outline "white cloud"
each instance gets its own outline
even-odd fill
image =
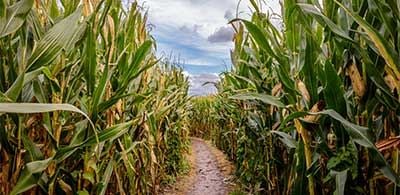
[[[169,53],[173,52],[176,55],[180,55],[187,63],[194,64],[209,64],[218,65],[229,59],[229,52],[233,45],[232,43],[218,43],[214,41],[209,42],[207,39],[214,33],[222,27],[227,28],[227,24],[229,20],[225,18],[226,13],[236,13],[237,0],[139,0],[139,4],[143,4],[145,8],[149,10],[149,22],[154,25],[153,34],[157,40],[159,45],[160,53]],[[186,55],[189,51],[185,51],[188,47],[197,49],[201,54],[192,56]],[[242,12],[246,9],[247,13],[249,4],[247,0],[243,0],[240,7]],[[185,48],[177,49],[175,45],[185,46]],[[207,53],[209,55],[203,55]],[[244,12],[242,15],[245,16]]]
[[[221,27],[218,29],[207,38],[208,41],[212,43],[216,43],[227,42],[232,41],[233,35],[234,33],[232,27],[228,26],[224,26],[226,27]]]
[[[231,10],[226,10],[225,15],[224,13],[224,18],[229,21],[230,20],[234,19],[235,17],[232,12]]]
[[[214,31],[214,30],[227,23],[227,21],[224,17],[226,11],[230,9],[232,13],[236,8],[236,0],[141,0],[138,2],[145,2],[145,5],[149,7],[150,17],[150,21],[156,24],[166,24],[174,26],[192,25],[196,24],[198,25],[202,25],[200,32],[205,38]],[[241,10],[247,10],[248,5],[247,0],[243,0]]]
[[[196,75],[189,75],[190,84],[190,88],[189,93],[191,95],[197,96],[198,95],[213,94],[217,92],[217,90],[214,85],[213,83],[215,83],[219,81],[219,79],[218,75],[214,74],[200,74]]]
[[[172,54],[179,57],[186,64],[198,65],[211,66],[219,66],[224,67],[230,64],[230,51],[233,47],[233,43],[229,41],[232,37],[230,27],[227,23],[232,19],[237,17],[249,19],[251,11],[249,0],[242,0],[237,11],[239,0],[138,0],[139,4],[144,6],[149,11],[148,15],[149,21],[154,27],[151,33],[157,41],[158,51],[159,55],[168,55]],[[211,77],[203,75],[201,76],[195,73],[189,72],[193,84],[192,89],[193,94],[197,94],[201,90],[208,92],[213,90],[212,86],[203,87],[197,84],[206,81],[215,81],[216,76]],[[271,7],[274,12],[279,12],[279,5],[278,0],[267,0],[267,6]],[[271,11],[264,6],[263,10]],[[134,0],[126,0],[131,2]]]

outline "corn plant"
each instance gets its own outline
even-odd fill
[[[104,0],[61,1],[51,0],[0,0],[0,165],[0,192],[7,194],[17,194],[25,192],[33,194],[108,194],[112,193],[129,194],[142,194],[157,193],[162,182],[169,177],[173,177],[182,171],[183,158],[188,145],[188,132],[186,123],[188,95],[187,94],[188,82],[180,70],[159,61],[154,54],[155,42],[147,30],[147,16],[135,1],[127,10],[120,1]]]
[[[356,0],[348,1],[306,1],[288,0],[282,1],[282,30],[273,25],[268,14],[262,11],[258,2],[251,0],[254,12],[250,20],[236,19],[231,22],[236,33],[234,39],[235,48],[232,52],[232,70],[223,74],[213,106],[215,118],[224,119],[215,121],[216,127],[207,130],[219,136],[211,137],[216,145],[227,152],[236,163],[238,177],[246,190],[252,193],[267,194],[330,194],[334,192],[340,194],[348,193],[365,194],[398,194],[399,176],[398,146],[399,124],[399,58],[398,35],[399,4],[393,1]]]
[[[212,96],[200,96],[192,99],[192,102],[190,110],[191,110],[189,118],[190,118],[190,125],[189,129],[191,129],[190,134],[194,137],[201,137],[207,139],[209,139],[214,136],[209,134],[212,133],[208,130],[210,129],[214,129],[214,122],[219,119],[212,117],[217,116],[214,112],[213,105],[214,101],[215,103],[215,98]],[[210,116],[208,117],[203,117],[205,116]]]

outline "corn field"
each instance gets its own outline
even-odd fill
[[[242,191],[249,194],[400,194],[400,95],[400,2],[391,0],[281,0],[282,13],[279,17],[280,24],[276,24],[276,15],[264,10],[266,2],[249,0],[252,12],[249,18],[236,18],[229,23],[234,31],[234,48],[231,52],[232,69],[221,74],[215,95],[191,97],[189,93],[190,81],[176,64],[156,56],[157,44],[149,29],[147,11],[135,1],[127,7],[122,1],[106,0],[0,0],[0,194],[159,194],[163,186],[174,182],[177,177],[185,173],[189,166],[186,156],[190,150],[190,135],[209,139],[235,163],[237,180]]]
[[[398,194],[400,189],[399,171],[400,89],[400,62],[399,49],[400,5],[398,1],[384,0],[336,0],[332,1],[292,0],[281,1],[282,8],[281,25],[274,25],[271,18],[276,17],[260,9],[264,3],[251,0],[253,13],[250,19],[234,19],[231,23],[235,31],[232,55],[232,69],[222,74],[216,97],[198,98],[192,102],[208,112],[194,112],[197,118],[192,122],[200,128],[190,127],[201,131],[197,135],[209,135],[215,145],[226,152],[236,165],[236,175],[245,191],[254,194]],[[204,109],[205,101],[209,107]]]
[[[163,183],[168,182],[185,169],[184,155],[188,149],[189,133],[187,126],[188,94],[189,83],[180,70],[156,58],[154,40],[147,30],[147,16],[141,7],[135,2],[127,10],[120,1],[106,0],[19,0],[0,0],[0,172],[0,194],[156,194]]]

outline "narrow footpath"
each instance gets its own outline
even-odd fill
[[[160,194],[167,195],[228,195],[234,187],[232,180],[232,175],[234,168],[231,162],[228,161],[223,153],[203,140],[198,138],[192,138],[191,153],[188,157],[189,163],[191,164],[191,168],[188,174],[180,177],[175,184],[173,184]]]
[[[196,164],[195,169],[196,177],[194,185],[188,190],[187,195],[223,195],[228,194],[228,186],[225,181],[226,180],[223,174],[218,167],[218,162],[215,156],[210,150],[209,146],[201,140],[197,139],[192,139],[192,150],[195,155],[195,160]]]

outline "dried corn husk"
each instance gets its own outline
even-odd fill
[[[389,74],[385,76],[384,79],[388,87],[390,88],[391,92],[395,92],[394,91],[396,88],[396,82],[393,76]]]
[[[306,102],[310,102],[310,95],[305,85],[302,81],[298,80],[297,82],[297,86],[302,96]]]
[[[323,110],[325,106],[325,103],[322,101],[317,102],[311,109],[310,112],[314,113],[319,112]],[[318,120],[320,116],[321,115],[309,115],[305,116],[304,120],[311,123],[316,123]]]
[[[273,88],[271,92],[272,96],[276,96],[279,95],[279,91],[280,92],[282,88],[282,84],[281,83],[277,83],[279,84],[276,84]]]
[[[355,63],[351,63],[347,68],[347,72],[351,80],[353,89],[355,93],[358,97],[363,97],[366,91],[365,83],[359,72],[357,67]]]

